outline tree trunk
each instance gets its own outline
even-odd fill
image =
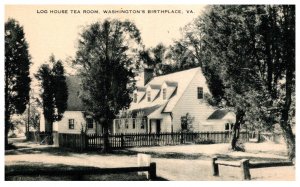
[[[290,126],[289,119],[289,114],[292,102],[293,73],[290,67],[288,67],[286,71],[286,83],[285,88],[286,90],[285,103],[281,112],[281,116],[280,125],[283,132],[283,136],[285,140],[288,151],[288,155],[290,160],[293,160],[295,157],[295,137],[292,131],[291,124]]]
[[[53,130],[53,122],[49,120],[48,121],[45,117],[45,132],[52,132]]]
[[[8,137],[9,129],[11,128],[10,117],[9,113],[6,111],[5,114],[5,148],[6,150],[9,146],[8,141]]]
[[[48,137],[48,139],[47,144],[52,145],[53,143],[53,122],[49,120],[45,119],[45,133],[46,131],[48,135],[48,133],[52,136]]]
[[[7,121],[6,119],[5,124],[5,148],[7,149],[9,144],[8,143],[8,133],[10,128],[10,124],[9,120]]]
[[[236,151],[241,149],[237,146],[238,139],[239,141],[240,130],[240,126],[243,120],[244,114],[244,112],[240,110],[238,110],[236,114],[236,121],[234,125],[232,130],[231,145],[231,149]]]
[[[292,131],[291,127],[288,123],[287,121],[281,121],[280,124],[281,128],[283,132],[283,136],[286,143],[288,154],[289,160],[291,160],[292,161],[295,157],[295,136]]]
[[[109,136],[108,129],[108,124],[109,124],[107,120],[104,120],[103,125],[104,133],[104,137],[103,148],[101,152],[103,153],[107,153],[110,152],[109,141],[108,134]]]
[[[295,87],[295,80],[294,82],[295,76],[295,39],[295,6],[291,6],[283,6],[284,26],[284,32],[283,32],[285,40],[284,45],[284,50],[285,54],[283,57],[285,63],[286,73],[285,96],[284,100],[285,102],[283,108],[281,112],[281,117],[280,124],[286,144],[288,151],[289,160],[293,160],[295,157],[295,137],[292,131],[291,124],[288,122],[290,121],[289,117],[289,113],[291,108],[292,100],[292,94]]]

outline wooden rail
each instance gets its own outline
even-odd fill
[[[75,176],[77,181],[78,180],[82,179],[82,176],[86,175],[103,174],[118,174],[123,173],[134,172],[147,171],[148,173],[149,179],[152,180],[156,178],[156,164],[157,163],[154,162],[150,163],[150,166],[132,167],[112,168],[82,168],[78,169],[78,168],[71,169],[59,168],[61,169],[40,168],[34,170],[28,171],[21,169],[23,170],[14,170],[9,172],[5,172],[5,176],[16,176],[18,175],[29,176],[48,175],[53,176],[60,175],[71,176]]]
[[[293,162],[289,161],[283,161],[279,162],[262,162],[250,163],[249,167],[252,169],[260,168],[271,167],[275,167],[290,166],[294,166]]]
[[[219,161],[217,157],[213,157],[212,160],[212,175],[215,176],[219,176],[219,165],[229,166],[234,167],[239,167],[241,172],[242,180],[251,180],[250,168],[251,169],[261,168],[270,167],[291,166],[295,165],[293,163],[289,161],[273,162],[260,162],[250,163],[248,159],[243,159],[238,162],[236,160],[235,162],[231,161]]]

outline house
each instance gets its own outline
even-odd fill
[[[96,124],[95,120],[93,120],[92,115],[91,115],[87,113],[81,100],[79,97],[80,83],[80,78],[77,76],[69,76],[65,78],[67,79],[66,80],[69,96],[68,94],[67,108],[63,115],[62,119],[60,121],[56,122],[53,123],[53,132],[56,133],[68,133],[77,134],[81,133],[81,130],[87,130],[85,131],[89,134],[96,133],[102,133],[102,128],[100,124]],[[40,131],[45,131],[47,128],[45,124],[45,120],[42,116],[40,124]]]
[[[203,122],[202,129],[206,131],[231,131],[235,122],[235,114],[232,112],[228,110],[222,109],[217,109],[209,116],[205,122]]]
[[[152,78],[153,71],[146,69],[140,76],[137,81],[137,87],[132,96],[132,102],[127,110],[121,112],[117,119],[114,120],[113,127],[113,133],[149,133],[172,132],[178,132],[184,130],[188,130],[186,125],[183,124],[185,116],[188,114],[192,120],[192,131],[224,131],[230,128],[231,124],[235,122],[235,113],[219,109],[209,105],[204,96],[206,94],[210,94],[205,78],[200,67],[191,69]]]
[[[235,120],[235,114],[232,112],[215,108],[207,103],[204,96],[206,94],[210,94],[205,78],[200,67],[191,69],[165,75],[161,76],[153,77],[153,70],[147,68],[137,77],[136,88],[132,95],[132,102],[127,110],[120,112],[118,118],[114,120],[111,130],[112,133],[148,133],[171,132],[178,132],[184,130],[188,130],[186,125],[183,124],[184,119],[187,114],[192,118],[192,131],[223,131],[230,130]],[[102,134],[103,130],[102,126],[93,120],[92,115],[87,112],[79,96],[80,84],[80,78],[76,76],[70,76],[66,78],[69,94],[67,104],[67,110],[65,111],[61,120],[53,123],[53,133],[64,133],[79,134],[83,129],[89,134],[95,133]],[[42,116],[41,120],[40,131],[46,131],[45,122]]]

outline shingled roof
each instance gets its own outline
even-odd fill
[[[161,107],[161,105],[154,105],[156,106],[147,107],[138,109],[132,110],[132,114],[134,118],[135,117],[137,116],[137,113],[142,112],[143,114],[143,116],[147,116],[149,115],[157,109]]]
[[[206,119],[211,120],[216,120],[221,119],[225,116],[231,111],[223,109],[219,109],[215,111]]]
[[[152,102],[148,102],[145,98],[146,98],[144,94],[138,103],[132,103],[129,109],[130,111],[135,110],[141,108],[146,108],[151,107],[157,105],[162,105],[166,104],[164,108],[163,112],[172,112],[172,111],[176,104],[183,94],[191,81],[192,81],[195,75],[199,72],[201,72],[201,67],[196,67],[198,68],[194,68],[177,72],[155,77],[144,86],[146,88],[149,86],[154,90],[160,90],[162,85],[165,83],[167,86],[175,88],[172,93],[168,100],[157,99],[158,95],[160,92],[158,91],[158,92],[154,94],[155,100],[154,98]]]

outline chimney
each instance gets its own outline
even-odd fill
[[[143,76],[144,80],[144,87],[153,77],[154,69],[150,68],[144,68],[144,78]]]

